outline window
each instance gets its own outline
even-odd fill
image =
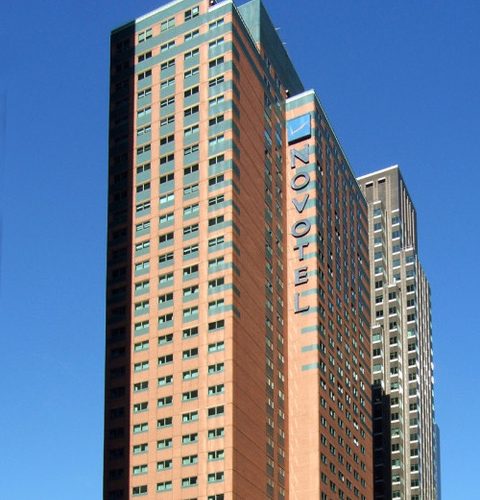
[[[193,433],[191,434],[183,435],[182,438],[182,444],[190,444],[198,442],[198,433]]]
[[[168,224],[174,221],[174,213],[172,212],[160,216],[159,218],[159,222],[160,226]]]
[[[137,129],[137,136],[140,136],[151,133],[151,127],[152,126],[148,125],[144,127],[142,127]],[[137,169],[137,173],[139,173],[138,171],[138,167]]]
[[[199,50],[200,49],[196,48],[192,50],[184,53],[184,59],[187,60],[188,60],[198,55],[199,55]]]
[[[136,169],[137,176],[139,174],[146,173],[150,171],[151,167],[150,163],[146,163],[142,165],[139,165]],[[149,125],[148,127],[150,127]]]
[[[160,52],[164,52],[167,51],[175,46],[175,40],[171,40],[165,43],[160,46]]]
[[[135,496],[147,495],[148,489],[147,490],[147,485],[143,485],[141,486],[136,486],[132,488],[132,495]]]
[[[208,478],[207,478],[209,483],[216,482],[220,482],[224,480],[224,472],[216,472],[208,474]]]
[[[211,187],[223,182],[225,179],[223,174],[219,175],[218,175],[209,179],[208,184],[209,182],[209,187]]]
[[[185,21],[188,21],[198,16],[199,16],[199,6],[197,6],[185,11],[184,17]]]
[[[141,252],[147,252],[150,247],[150,241],[147,240],[139,243],[137,243],[135,245],[135,251],[136,253]]]
[[[183,255],[184,257],[197,255],[199,250],[199,246],[198,244],[194,244],[183,248]]]
[[[190,69],[184,72],[184,79],[186,79],[190,78],[199,74],[199,67],[197,66],[195,67]]]
[[[185,423],[189,423],[195,421],[197,421],[199,417],[198,415],[198,411],[194,410],[196,411],[193,411],[182,414],[182,422]]]
[[[221,18],[214,21],[209,24],[209,30],[215,29],[216,28],[224,24],[224,20],[225,19]]]
[[[214,451],[208,452],[208,461],[212,461],[223,460],[225,455],[224,450],[216,450]]]
[[[152,73],[151,69],[146,71],[142,72],[137,75],[137,77],[138,81],[142,81],[144,79],[151,77]]]
[[[212,107],[217,105],[225,101],[224,95],[219,95],[209,100],[209,107]]]
[[[194,195],[199,192],[199,187],[198,183],[195,183],[184,187],[183,192],[184,195]]]
[[[134,372],[139,372],[143,371],[148,370],[149,366],[149,362],[147,361],[142,361],[144,362],[139,362],[134,364]]]
[[[208,389],[208,395],[211,396],[222,394],[223,394],[225,389],[224,384],[217,384],[219,385],[211,386]]]
[[[149,51],[139,55],[137,59],[138,64],[139,63],[144,61],[152,57],[152,51]]]
[[[184,111],[184,117],[193,116],[191,115],[195,114],[199,112],[199,107],[200,106],[196,105],[189,108],[186,108]]]
[[[208,439],[217,439],[223,437],[224,437],[224,429],[222,426],[221,428],[211,429],[208,432]]]
[[[192,328],[187,328],[183,330],[182,334],[182,338],[184,339],[188,339],[194,337],[198,335],[198,327],[190,327]]]
[[[158,258],[158,263],[165,266],[166,265],[171,265],[173,262],[173,252],[167,252],[169,253],[165,253]]]
[[[223,363],[219,363],[213,364],[208,366],[208,374],[211,375],[225,371],[224,370],[224,363],[222,362]]]
[[[173,153],[160,157],[160,165],[163,165],[174,160],[174,154]]]
[[[171,87],[175,85],[175,80],[174,78],[170,78],[170,79],[163,80],[160,85],[161,89],[165,89],[169,87]]]
[[[220,123],[224,122],[224,114],[220,114],[222,115],[217,115],[217,116],[210,119],[209,122],[209,126],[213,126]]]
[[[174,235],[173,231],[159,236],[159,241],[160,245],[168,245],[173,243]]]
[[[157,401],[157,407],[161,408],[159,407],[169,406],[173,404],[173,397],[171,396],[164,396],[166,397],[159,398]]]
[[[190,307],[183,310],[183,319],[184,321],[188,321],[191,319],[196,319],[198,315],[198,306],[192,306],[194,307]]]
[[[137,454],[146,453],[148,452],[148,444],[146,443],[141,443],[143,444],[134,445],[133,448],[133,454]]]
[[[137,403],[133,405],[133,411],[134,413],[138,413],[143,412],[148,410],[148,402],[140,402],[142,403]]]
[[[208,332],[210,333],[224,328],[225,324],[225,321],[223,320],[217,320],[219,321],[215,321],[208,324]]]
[[[146,145],[140,147],[136,149],[137,156],[141,156],[140,155],[148,152],[151,150],[151,146],[150,144],[146,144]]]
[[[197,134],[199,130],[199,126],[200,125],[196,124],[194,126],[188,127],[184,129],[184,137],[188,137],[192,135]],[[198,165],[196,165],[197,169],[194,171],[198,171]],[[184,174],[185,172],[188,169],[184,169]],[[192,172],[187,172],[190,173]]]
[[[189,226],[184,227],[183,230],[183,236],[192,235],[198,232],[199,228],[199,226],[197,223]]]
[[[161,32],[163,32],[175,27],[175,18],[173,17],[170,18],[161,22]]]
[[[222,308],[224,305],[224,299],[222,298],[223,299],[218,299],[214,301],[209,302],[208,305],[208,309],[209,313],[212,312],[216,312],[216,309]]]
[[[170,192],[161,196],[160,197],[159,199],[160,205],[164,205],[170,203],[174,201],[174,191]]]
[[[173,283],[174,276],[173,273],[168,273],[159,276],[159,285],[163,286],[167,286]]]
[[[149,341],[147,340],[145,341],[139,342],[134,344],[134,352],[140,352],[146,350],[148,350],[149,346]]]
[[[191,359],[198,356],[198,348],[192,348],[183,351],[182,356],[184,360],[189,359]]]
[[[151,115],[151,107],[149,106],[138,110],[137,113],[137,118],[143,118]],[[138,155],[138,151],[137,149],[137,153]]]
[[[192,265],[194,266],[190,266],[183,269],[183,278],[186,279],[190,278],[193,275],[197,273],[198,273],[198,265]]]
[[[224,134],[220,134],[216,136],[209,139],[209,146],[215,146],[223,142],[224,142],[225,138]]]
[[[143,281],[135,283],[135,292],[136,294],[145,293],[149,291],[149,281],[147,280],[145,281]]]
[[[218,38],[209,42],[209,48],[214,48],[220,46],[224,44],[224,37],[219,37],[221,38]]]
[[[142,43],[151,38],[152,38],[152,28],[150,28],[142,32],[138,33],[138,43]]]
[[[182,377],[183,380],[188,380],[198,378],[198,373],[199,375],[198,369],[191,369],[193,370],[188,370],[183,372]]]
[[[217,288],[223,286],[225,282],[224,278],[222,277],[223,278],[219,278],[209,281],[208,286],[209,291],[213,291],[212,292],[216,291]]]
[[[136,434],[146,432],[148,431],[148,423],[141,423],[139,424],[135,424],[133,427],[133,433]]]
[[[172,438],[167,438],[165,439],[164,439],[157,441],[157,449],[162,449],[171,448],[173,443],[173,442]]]
[[[148,390],[148,381],[141,381],[143,382],[135,383],[133,387],[134,392],[140,392]]]
[[[184,149],[184,157],[188,156],[195,153],[199,151],[199,144],[197,143],[198,144],[194,144],[185,148]]]
[[[171,59],[167,61],[166,61],[161,64],[161,71],[163,71],[167,69],[172,68],[175,66],[175,59]]]
[[[208,353],[210,353],[222,351],[224,350],[224,342],[222,341],[214,343],[208,345]]]
[[[222,245],[224,242],[224,236],[222,235],[208,240],[208,248],[214,248],[215,246]]]
[[[151,92],[152,90],[151,88],[147,88],[142,90],[137,93],[137,98],[140,99],[142,99],[151,96]]]
[[[169,491],[172,490],[172,481],[163,481],[165,482],[161,482],[157,483],[157,492]]]
[[[212,88],[219,84],[223,83],[225,82],[225,78],[224,75],[222,75],[209,80],[209,87]]]
[[[196,285],[183,289],[183,297],[186,298],[190,297],[194,295],[197,295],[199,290],[199,286],[197,285]]]
[[[190,391],[184,392],[182,395],[182,400],[183,402],[190,401],[196,399],[198,399],[198,390],[192,390]]]
[[[198,29],[197,29],[193,31],[185,34],[184,39],[185,42],[187,42],[199,36],[200,33]]]
[[[208,269],[209,271],[213,271],[217,270],[218,267],[223,265],[225,261],[224,257],[222,256],[223,257],[219,257],[209,260],[208,263]]]
[[[164,99],[160,101],[160,108],[164,108],[170,105],[173,105],[175,101],[175,97],[173,96]]]
[[[215,205],[223,203],[225,200],[225,198],[223,194],[210,198],[208,201],[208,205],[211,207],[215,206]]]
[[[220,224],[224,222],[224,216],[222,215],[215,217],[208,220],[208,226],[211,227]],[[210,201],[209,204],[210,206]]]
[[[183,213],[183,214],[185,217],[189,216],[193,216],[199,213],[199,204],[197,203],[192,205],[191,205],[184,208]]]
[[[157,462],[157,471],[159,471],[168,470],[172,468],[173,461],[170,459],[166,460],[165,460]]]
[[[175,123],[174,122],[174,115],[170,115],[170,116],[162,118],[160,122],[160,126],[163,127],[169,124]]]
[[[168,375],[158,378],[158,385],[159,387],[169,385],[173,383],[173,375]]]
[[[173,424],[173,417],[164,417],[166,418],[161,418],[157,420],[157,428],[160,429],[168,427],[171,427]]]
[[[162,176],[159,178],[160,185],[165,184],[174,180],[174,173],[169,173],[169,174]],[[165,138],[166,141],[169,138]],[[172,217],[173,219],[173,215],[172,213]],[[172,135],[171,137],[173,137]]]
[[[168,344],[172,342],[173,342],[173,333],[165,335],[159,337],[158,340],[158,344],[159,346]]]
[[[209,67],[210,69],[214,68],[219,65],[224,63],[225,61],[224,57],[222,56],[209,61]]]
[[[173,354],[167,354],[169,355],[160,356],[158,359],[158,365],[160,366],[172,363],[173,361]]]
[[[147,464],[144,464],[140,465],[134,466],[132,471],[133,473],[133,475],[137,475],[146,474],[148,471],[148,466]]]
[[[194,86],[184,91],[184,97],[187,98],[191,96],[196,95],[199,93],[199,86]]]
[[[192,465],[198,463],[198,455],[190,455],[188,456],[182,457],[182,466],[187,466]]]

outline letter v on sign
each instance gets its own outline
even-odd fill
[[[309,194],[306,194],[302,200],[300,201],[297,199],[292,199],[292,202],[295,207],[297,211],[297,212],[301,214],[305,208],[307,203],[309,199]]]

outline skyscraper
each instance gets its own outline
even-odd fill
[[[369,209],[369,226],[371,285],[372,340],[372,375],[375,388],[388,396],[390,405],[391,449],[391,498],[432,500],[437,499],[436,492],[434,437],[433,370],[431,324],[430,288],[418,256],[416,212],[398,166],[394,166],[358,178],[367,200]],[[376,467],[376,485],[381,483],[383,466]],[[376,489],[376,498],[390,498],[383,495],[381,489]]]
[[[236,498],[369,499],[372,495],[372,467],[369,329],[370,325],[367,206],[341,148],[313,91],[306,92],[260,0],[237,6],[231,1],[176,0],[112,32],[110,123],[104,498],[113,500],[158,495],[162,498],[223,500]]]
[[[440,429],[438,425],[439,424],[435,424],[434,429],[434,441],[435,463],[435,471],[436,493],[437,495],[436,500],[441,500],[441,440]]]

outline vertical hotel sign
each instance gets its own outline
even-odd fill
[[[303,143],[311,137],[311,115],[308,113],[287,121],[287,138],[289,146],[294,145],[290,150],[290,169],[294,172],[289,185],[292,193],[291,201],[295,209],[295,219],[290,229],[290,235],[293,239],[293,248],[296,259],[294,266],[294,294],[293,301],[295,314],[308,311],[310,306],[301,304],[299,287],[308,283],[308,266],[304,263],[305,257],[305,250],[310,244],[303,239],[311,232],[311,222],[303,214],[310,196],[308,190],[311,181],[308,171],[297,170],[297,166],[309,164],[309,145]]]

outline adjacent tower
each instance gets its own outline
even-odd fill
[[[110,118],[104,499],[132,499],[140,496],[183,499],[370,499],[372,494],[370,378],[367,205],[338,142],[313,92],[306,92],[260,0],[253,0],[238,7],[232,1],[176,0],[112,32]]]
[[[398,166],[394,166],[358,178],[369,206],[369,231],[372,329],[372,377],[378,406],[386,399],[391,409],[380,414],[377,429],[388,428],[383,418],[390,417],[391,449],[385,451],[385,438],[380,434],[374,435],[375,471],[375,498],[398,498],[416,500],[433,500],[437,499],[435,470],[432,337],[431,332],[430,287],[418,257],[416,213]],[[381,482],[386,476],[384,457],[391,463],[391,497],[388,487]]]

